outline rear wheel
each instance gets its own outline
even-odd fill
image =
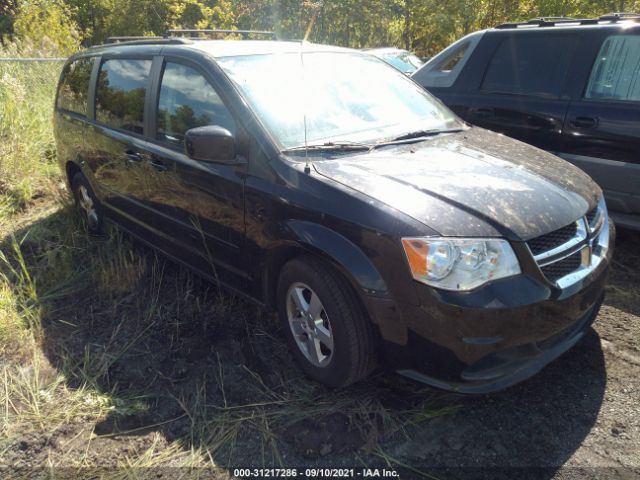
[[[85,176],[81,173],[76,173],[71,181],[72,190],[76,205],[79,210],[88,233],[92,235],[98,235],[102,234],[104,230],[104,220],[101,207],[97,198],[91,186]]]
[[[332,387],[342,387],[363,379],[375,368],[374,341],[370,322],[350,285],[338,272],[313,257],[303,257],[291,261],[283,267],[279,280],[277,293],[278,313],[293,354],[303,371],[311,378]]]

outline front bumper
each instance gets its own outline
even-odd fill
[[[459,374],[460,380],[444,380],[413,369],[402,369],[397,372],[418,381],[440,388],[470,394],[480,394],[498,391],[515,384],[532,376],[572,347],[582,338],[595,319],[601,304],[601,300],[573,325],[561,332],[547,339],[500,350],[487,355],[477,362],[466,367]]]
[[[463,293],[437,291],[421,284],[417,286],[421,305],[396,304],[395,317],[379,321],[383,338],[392,339],[386,343],[388,359],[401,374],[436,387],[466,393],[486,393],[500,390],[532,376],[579,341],[596,318],[604,297],[605,283],[613,250],[614,230],[611,225],[610,236],[610,247],[595,269],[568,288],[558,289],[526,270],[522,275],[494,282],[476,291]]]

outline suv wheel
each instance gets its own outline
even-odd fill
[[[375,363],[373,334],[370,323],[350,286],[342,276],[321,262],[311,257],[303,257],[289,262],[283,267],[279,280],[277,294],[278,313],[293,354],[303,371],[311,378],[332,387],[342,387],[363,379],[374,369]]]
[[[71,183],[73,195],[77,206],[81,214],[88,233],[92,235],[99,235],[103,233],[104,220],[98,200],[90,184],[82,173],[76,173],[73,178]]]

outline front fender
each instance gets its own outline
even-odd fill
[[[363,293],[370,296],[385,297],[389,295],[387,285],[375,267],[357,245],[345,237],[324,226],[311,222],[296,220],[286,222],[285,230],[289,235],[290,239],[308,250],[331,258],[343,272],[351,278]]]
[[[364,294],[382,297],[389,296],[387,285],[378,271],[360,248],[347,238],[324,226],[316,223],[299,220],[289,220],[283,226],[286,233],[285,238],[307,250],[330,258],[356,285]]]
[[[328,259],[343,273],[356,290],[372,322],[378,326],[381,337],[387,341],[402,345],[406,344],[407,338],[407,328],[402,318],[386,283],[375,266],[360,248],[347,238],[324,226],[311,222],[296,220],[290,220],[281,226],[287,237],[286,243],[290,246],[295,245],[303,250]]]

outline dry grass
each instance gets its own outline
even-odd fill
[[[292,452],[300,458],[316,459],[331,453],[347,455],[357,450],[374,451],[382,439],[406,434],[408,428],[447,410],[436,406],[433,396],[408,383],[383,376],[342,391],[330,391],[303,378],[292,364],[273,319],[230,297],[222,296],[210,285],[112,231],[105,239],[87,239],[82,233],[72,209],[67,208],[36,221],[19,232],[20,237],[7,237],[2,247],[2,309],[4,345],[10,345],[3,353],[1,407],[3,443],[0,457],[23,461],[15,446],[35,438],[62,438],[42,449],[56,452],[54,466],[93,466],[97,455],[106,447],[112,466],[166,466],[213,467],[248,464],[288,465]],[[145,438],[145,449],[133,448],[124,455],[114,443],[103,445],[107,438],[126,445]],[[85,442],[60,453],[55,445],[79,434]],[[317,438],[306,438],[306,431],[317,433]]]

